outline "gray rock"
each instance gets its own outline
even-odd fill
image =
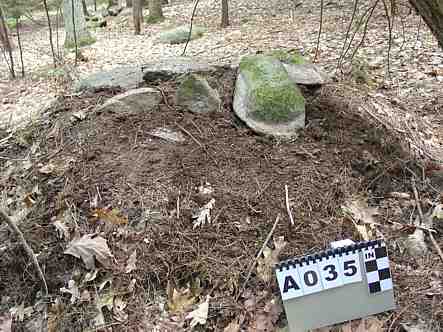
[[[118,67],[108,71],[96,73],[89,76],[79,82],[75,87],[75,91],[89,90],[97,90],[103,88],[116,88],[131,89],[138,88],[143,81],[142,71],[140,67],[128,66],[123,67]]]
[[[162,32],[158,36],[157,41],[161,43],[170,44],[179,44],[184,43],[188,40],[190,27],[188,26],[181,26],[179,27]],[[193,40],[202,37],[206,31],[206,29],[197,26],[193,26],[191,35],[190,40]]]
[[[188,74],[183,80],[177,90],[176,99],[177,104],[194,113],[206,113],[218,111],[221,106],[221,100],[217,91],[210,87],[206,79],[196,74]]]
[[[154,62],[148,63],[142,66],[143,80],[149,83],[157,81],[162,81],[174,79],[178,76],[189,73],[208,73],[215,72],[217,68],[208,64],[205,60],[196,58],[184,57],[173,57],[169,58],[165,58]]]
[[[239,66],[239,72],[236,83],[233,105],[234,111],[240,119],[244,121],[253,131],[260,133],[275,136],[287,137],[296,136],[298,129],[303,128],[305,124],[305,102],[300,90],[290,78],[282,63],[278,60],[272,57],[260,55],[243,57]]]
[[[114,97],[105,102],[102,106],[98,107],[96,111],[98,113],[109,112],[122,114],[129,115],[144,112],[150,111],[157,108],[162,99],[162,96],[160,92],[154,89],[150,88],[140,88],[125,92]]]
[[[326,84],[331,82],[329,75],[320,67],[313,64],[308,63],[302,64],[293,64],[285,63],[283,64],[291,79],[294,83],[304,85],[321,85]]]

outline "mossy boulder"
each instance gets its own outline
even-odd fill
[[[176,92],[176,100],[177,104],[194,113],[206,113],[218,111],[221,106],[221,100],[217,91],[210,86],[205,78],[196,74],[186,74]]]
[[[233,106],[235,112],[250,128],[259,133],[275,136],[293,136],[297,134],[298,129],[303,128],[305,124],[305,101],[301,92],[291,79],[283,64],[277,59],[271,56],[260,55],[242,57],[239,67],[239,71],[236,83]]]
[[[179,27],[162,32],[158,37],[158,41],[161,43],[170,44],[179,44],[184,43],[188,40],[190,27],[188,26],[181,26]],[[206,31],[206,29],[197,26],[193,26],[191,35],[190,40],[193,40],[202,37]]]

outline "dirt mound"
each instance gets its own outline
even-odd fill
[[[389,244],[399,306],[405,308],[403,319],[415,319],[414,314],[441,322],[443,313],[416,282],[417,276],[405,273],[404,267],[412,265],[423,271],[420,285],[432,282],[429,272],[442,267],[436,255],[430,255],[426,261],[411,263],[398,246],[398,239],[406,235],[389,227],[394,222],[405,223],[405,217],[415,207],[401,208],[398,202],[387,198],[391,192],[410,192],[410,172],[420,174],[420,167],[399,148],[398,142],[380,129],[372,127],[325,88],[322,94],[307,104],[308,126],[301,136],[289,142],[255,135],[233,116],[230,103],[232,73],[224,81],[226,99],[223,111],[206,116],[181,112],[173,104],[174,82],[158,86],[166,96],[158,111],[127,117],[106,113],[95,115],[93,109],[118,91],[106,91],[61,99],[52,118],[37,129],[24,133],[26,141],[2,149],[1,169],[14,169],[4,173],[0,185],[2,192],[9,192],[12,199],[18,200],[17,186],[25,193],[33,193],[32,211],[21,227],[43,266],[52,298],[60,297],[65,309],[57,315],[56,330],[80,330],[88,326],[95,310],[91,303],[69,305],[69,296],[60,294],[59,289],[86,271],[81,261],[63,254],[68,241],[59,239],[52,222],[61,219],[77,234],[101,233],[107,240],[116,261],[112,268],[99,270],[95,290],[102,281],[111,280],[114,292],[126,295],[130,324],[106,317],[116,330],[144,330],[159,317],[152,317],[152,305],[170,284],[180,287],[199,281],[202,296],[210,293],[213,297],[207,329],[219,331],[234,317],[244,312],[243,302],[246,295],[240,293],[250,264],[261,247],[277,215],[283,216],[273,235],[283,236],[288,243],[280,258],[296,256],[323,249],[333,240],[360,237],[352,224],[339,208],[351,197],[369,197],[369,204],[380,208],[381,231]],[[0,243],[6,243],[6,249],[0,253],[0,293],[9,296],[5,305],[25,302],[26,306],[35,304],[38,281],[15,239],[8,239],[8,230],[3,226],[0,230]],[[211,225],[193,228],[192,214],[211,199],[215,199]],[[255,295],[265,290],[269,299],[279,295],[275,283],[269,287],[253,275],[245,287]],[[156,128],[167,128],[183,134],[187,140],[181,143],[166,141],[150,134]],[[286,212],[284,185],[288,185],[295,225],[291,227]],[[124,274],[127,258],[137,250],[137,271]],[[436,194],[425,181],[417,184],[423,198],[434,199]],[[100,218],[98,211],[113,211],[115,218]],[[206,196],[197,189],[202,185],[214,191]],[[83,120],[72,118],[82,110],[87,117]],[[127,294],[132,279],[136,279],[135,289]],[[28,169],[22,167],[23,160],[31,160]],[[387,316],[387,323],[400,323]],[[10,205],[19,207],[19,200]],[[32,191],[38,184],[38,192]]]

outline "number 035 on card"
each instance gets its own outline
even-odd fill
[[[300,332],[331,325],[393,309],[395,309],[393,286],[386,246],[382,239],[364,242],[356,243],[324,251],[316,254],[283,261],[276,265],[276,274],[288,321],[290,332]]]

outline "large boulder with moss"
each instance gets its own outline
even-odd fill
[[[297,131],[305,126],[305,100],[299,89],[289,76],[283,64],[273,56],[258,55],[243,57],[239,66],[239,71],[236,83],[233,105],[234,111],[240,119],[244,121],[250,128],[256,132],[269,135],[276,136],[288,137],[297,135]]]
[[[95,112],[100,113],[106,112],[115,113],[121,115],[131,115],[144,112],[151,111],[157,108],[162,99],[162,95],[158,90],[151,88],[140,88],[131,90],[113,97],[97,108]]]
[[[165,31],[159,34],[157,41],[161,43],[170,44],[179,44],[187,42],[189,36],[190,26],[181,26],[176,28]],[[191,34],[190,39],[191,40],[197,39],[203,36],[206,31],[206,29],[197,26],[193,26]]]
[[[177,104],[194,113],[206,113],[218,111],[221,106],[221,100],[217,91],[210,86],[206,79],[196,74],[188,74],[183,79],[176,92],[176,100]]]

